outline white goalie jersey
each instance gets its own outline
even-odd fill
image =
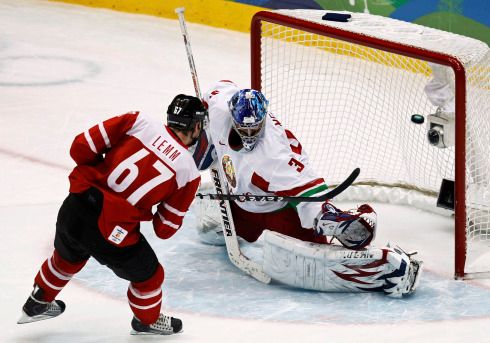
[[[232,81],[221,81],[204,94],[204,100],[208,105],[210,124],[207,133],[208,143],[214,145],[218,167],[223,169],[226,175],[230,193],[235,194],[248,194],[294,196],[320,196],[328,190],[323,178],[318,177],[309,163],[308,158],[299,142],[292,133],[283,127],[280,122],[272,114],[268,113],[264,131],[254,149],[248,152],[234,150],[233,144],[229,138],[232,127],[232,120],[227,103],[235,93],[240,90]],[[314,219],[320,211],[321,203],[305,203],[295,204],[303,227],[312,228]],[[273,212],[286,206],[287,202],[236,202],[238,206],[247,211],[257,213]],[[201,156],[201,160],[208,158],[210,156]]]
[[[229,81],[220,81],[204,95],[204,100],[208,105],[210,124],[198,145],[194,154],[195,162],[202,171],[214,164],[224,172],[230,194],[247,194],[293,196],[319,196],[325,194],[327,190],[324,180],[316,175],[299,141],[270,113],[266,116],[265,128],[252,151],[242,151],[229,133],[233,131],[232,120],[227,103],[239,89],[235,84]],[[266,274],[274,279],[291,286],[307,289],[331,292],[381,292],[396,297],[412,293],[417,286],[420,273],[421,262],[414,260],[400,249],[391,247],[377,248],[368,247],[362,250],[354,251],[338,245],[313,243],[301,240],[276,232],[265,230],[262,236],[263,260],[260,266]],[[220,218],[220,209],[212,203],[202,199],[207,205],[201,207],[201,239],[208,244],[222,244],[221,228],[215,230]],[[313,228],[315,219],[321,210],[322,202],[299,202],[295,206],[303,228]],[[269,213],[282,209],[288,203],[269,201],[260,202],[254,201],[237,202],[236,205],[246,211],[254,213]],[[207,220],[213,216],[213,211],[217,220]]]

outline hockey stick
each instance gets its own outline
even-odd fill
[[[258,280],[264,283],[269,283],[272,278],[263,272],[263,266],[249,259],[241,252],[238,241],[232,216],[229,202],[223,199],[219,204],[221,213],[221,220],[226,247],[230,261],[241,270]],[[184,8],[178,8],[174,10],[178,16],[187,54],[190,69],[194,85],[196,96],[202,99],[201,93],[198,81],[196,68],[195,66],[184,16]],[[224,195],[223,188],[227,191],[226,185],[219,169],[212,168],[211,173],[217,193]]]
[[[187,29],[185,20],[184,15],[185,7],[175,8],[175,12],[177,13],[184,42],[186,49],[188,61],[193,82],[196,94],[199,99],[202,99],[202,96],[198,80],[197,73],[192,52]]]
[[[360,168],[355,168],[349,177],[332,190],[321,196],[317,197],[293,196],[284,196],[262,195],[234,194],[209,194],[197,193],[196,197],[209,200],[223,200],[254,201],[262,202],[267,201],[271,201],[275,202],[280,201],[309,202],[322,202],[333,198],[341,193],[349,187],[356,179],[360,172]]]

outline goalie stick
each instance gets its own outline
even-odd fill
[[[266,201],[284,201],[307,202],[322,202],[333,198],[341,193],[353,183],[360,173],[360,169],[356,168],[345,180],[332,190],[321,196],[317,197],[293,196],[284,196],[262,195],[238,194],[226,194],[220,193],[216,194],[204,193],[197,193],[196,197],[209,200],[225,200],[232,201],[230,200],[247,201],[257,201],[261,202]]]
[[[264,283],[269,283],[271,280],[270,276],[263,272],[263,266],[249,259],[241,253],[231,213],[231,209],[228,201],[222,199],[220,203],[221,220],[226,247],[230,261],[241,270],[258,280]],[[184,7],[174,9],[179,19],[180,26],[184,41],[190,69],[197,98],[202,99],[192,52],[184,16]],[[226,185],[219,169],[211,168],[211,174],[217,193],[225,195],[230,195],[223,193],[223,188],[227,191]]]

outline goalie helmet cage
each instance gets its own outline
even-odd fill
[[[389,18],[362,13],[353,13],[351,22],[335,22],[322,20],[325,10],[278,10],[257,12],[251,22],[251,47],[252,87],[263,91],[270,102],[270,109],[297,136],[308,153],[315,168],[332,184],[338,183],[356,166],[361,167],[361,175],[352,190],[346,193],[353,198],[360,197],[364,200],[382,200],[398,203],[405,203],[426,209],[428,205],[436,212],[444,211],[435,207],[442,179],[454,180],[455,270],[455,278],[489,277],[490,268],[489,257],[490,229],[490,118],[490,54],[487,44],[471,38]],[[431,145],[427,138],[428,124],[416,124],[410,121],[412,114],[433,115],[437,109],[428,99],[423,87],[433,78],[433,68],[439,68],[449,75],[450,87],[454,93],[455,123],[455,146],[440,148]],[[469,270],[468,259],[470,254],[476,261]]]

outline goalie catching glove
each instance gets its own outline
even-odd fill
[[[364,204],[355,209],[343,211],[337,208],[328,201],[322,205],[322,209],[315,219],[314,224],[314,229],[317,234],[336,238],[344,247],[355,250],[361,249],[369,245],[375,236],[376,224],[376,214],[369,204]]]

